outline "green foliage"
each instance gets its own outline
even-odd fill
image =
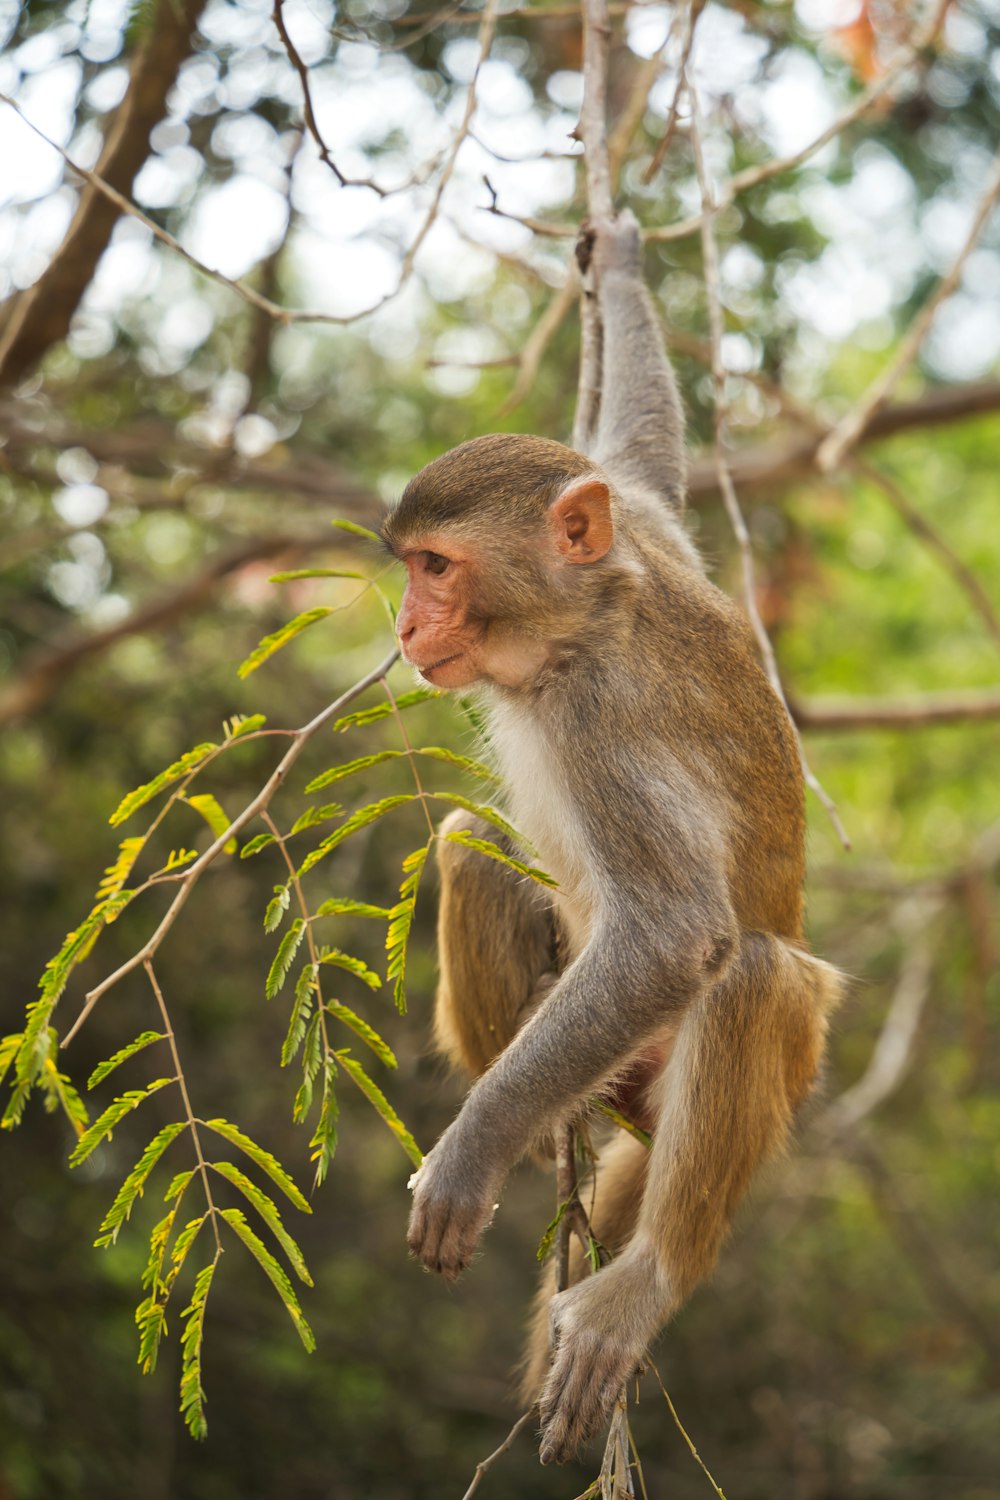
[[[381,818],[394,809],[417,800],[414,794],[395,794],[362,808],[349,816],[342,825],[323,840],[320,845],[307,856],[297,872],[298,877],[305,875],[347,838]]]
[[[294,835],[334,818],[341,816],[344,810],[341,804],[335,803],[331,803],[318,806],[310,806],[295,820],[289,834]]]
[[[267,723],[267,716],[261,712],[246,716],[237,714],[223,723],[226,741],[242,738],[259,730]]]
[[[293,1204],[303,1212],[312,1213],[309,1204],[293,1180],[272,1154],[266,1151],[236,1127],[223,1119],[215,1118],[204,1122],[207,1127],[245,1153],[261,1170],[265,1172]]]
[[[420,880],[430,848],[429,842],[406,856],[403,861],[404,879],[400,887],[400,902],[389,912],[389,924],[386,937],[387,963],[387,978],[394,980],[394,1002],[401,1015],[406,1013],[406,965],[408,946],[416,905]]]
[[[199,769],[220,748],[214,743],[208,742],[199,745],[183,755],[150,781],[139,786],[122,799],[109,821],[112,826],[118,826],[158,795],[164,789]]]
[[[273,999],[282,987],[287,976],[306,931],[305,921],[301,918],[296,918],[280,943],[265,982],[265,993],[268,999]]]
[[[281,1067],[288,1066],[294,1059],[305,1037],[314,1008],[313,996],[317,987],[317,978],[315,964],[309,963],[302,969],[296,982],[294,998],[287,1034],[281,1050]]]
[[[476,815],[499,830],[516,845],[526,848],[526,841],[523,836],[518,834],[511,824],[494,809],[488,805],[477,803],[459,794],[441,792],[433,794],[436,799],[470,812]]]
[[[352,570],[320,568],[291,570],[279,572],[271,576],[269,581],[273,583],[282,583],[307,579],[345,579],[369,582],[368,575],[360,571]]]
[[[442,835],[446,840],[476,851],[499,862],[542,885],[552,888],[557,887],[557,882],[542,870],[528,865],[508,855],[493,842],[477,838],[464,831],[455,831]]]
[[[332,732],[342,732],[354,727],[366,726],[391,716],[398,710],[402,710],[441,696],[437,690],[427,687],[421,687],[396,696],[394,701],[386,701],[352,713],[338,719],[332,725]]]
[[[331,607],[319,606],[301,613],[276,631],[264,637],[238,668],[238,675],[242,680],[247,677],[291,641],[311,626],[328,617],[333,611]]]
[[[276,930],[289,908],[291,895],[289,883],[274,886],[274,895],[266,907],[263,926],[266,932],[270,933]]]
[[[386,1066],[395,1069],[397,1065],[397,1060],[391,1048],[371,1026],[347,1006],[338,1001],[326,1002],[325,1008],[328,1014],[349,1027],[360,1039],[364,1041]]]
[[[374,543],[381,547],[382,543],[381,539],[377,533],[357,523],[341,518],[336,518],[330,523],[333,527],[350,534],[356,535]]]
[[[121,891],[145,844],[145,836],[127,837],[121,841],[117,858],[105,871],[104,876],[98,887],[95,900],[99,906]]]
[[[335,782],[386,762],[406,758],[406,750],[386,749],[331,768],[311,780],[305,788],[306,794],[311,794]],[[380,709],[387,706],[379,705]]]
[[[368,918],[389,919],[390,909],[347,898],[329,898],[316,909],[314,916],[319,917],[334,915],[351,915]]]
[[[277,1207],[273,1200],[238,1168],[232,1163],[224,1161],[210,1164],[213,1169],[236,1187],[248,1200],[271,1230],[286,1254],[295,1272],[305,1284],[312,1286],[313,1282],[306,1265],[300,1248],[284,1225]]]
[[[373,990],[381,988],[383,982],[379,975],[369,968],[364,961],[339,949],[323,947],[319,950],[318,959],[319,963],[340,968],[352,974]]]
[[[116,1125],[127,1115],[158,1090],[177,1081],[174,1077],[163,1077],[155,1080],[143,1089],[128,1091],[114,1100],[80,1138],[69,1159],[70,1166],[80,1165],[103,1140],[110,1137]]]
[[[91,1074],[87,1083],[88,1090],[92,1090],[120,1065],[153,1043],[166,1039],[165,1033],[148,1030],[143,1032],[130,1043],[117,1051],[109,1058],[98,1065]]]
[[[285,1307],[306,1350],[312,1353],[316,1347],[314,1335],[302,1312],[291,1283],[275,1258],[250,1227],[241,1211],[234,1209],[223,1209],[220,1215],[230,1226],[254,1256],[274,1286]]]
[[[623,1114],[601,1100],[595,1098],[590,1100],[590,1106],[610,1120],[617,1126],[649,1149],[652,1143],[652,1135]]]
[[[215,797],[207,792],[185,796],[181,798],[203,818],[217,839],[230,827],[231,820]],[[223,852],[232,855],[237,849],[237,839],[234,834],[223,846]]]
[[[186,1320],[181,1338],[182,1350],[182,1369],[180,1385],[180,1408],[187,1426],[193,1437],[203,1440],[207,1434],[207,1424],[204,1413],[205,1396],[201,1380],[201,1357],[204,1329],[204,1320],[208,1294],[217,1264],[217,1257],[197,1274],[190,1304],[181,1316]]]
[[[185,1120],[166,1125],[146,1147],[135,1166],[123,1182],[112,1204],[101,1223],[95,1245],[99,1247],[109,1247],[115,1243],[121,1228],[128,1219],[137,1198],[141,1196],[152,1171],[171,1143],[188,1127]]]
[[[251,858],[265,848],[276,842],[275,835],[269,832],[264,832],[253,836],[240,850],[240,859],[246,859]]]
[[[423,1159],[423,1155],[410,1132],[379,1088],[354,1058],[348,1052],[339,1050],[335,1053],[338,1062],[354,1081],[385,1122],[414,1165],[419,1166]]]
[[[323,1078],[321,1103],[317,1125],[310,1140],[311,1160],[316,1163],[314,1181],[317,1188],[324,1182],[337,1148],[339,1109],[335,1086],[337,1071],[336,1061],[333,1053],[327,1052],[322,1058],[321,1066]],[[308,1068],[310,1051],[307,1038],[305,1053]],[[317,1014],[317,1037],[319,1034],[319,1018]]]

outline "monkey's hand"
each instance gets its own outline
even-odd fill
[[[641,1361],[647,1345],[669,1314],[669,1301],[651,1254],[625,1252],[621,1259],[553,1298],[550,1310],[553,1364],[540,1401],[542,1428],[540,1457],[543,1464],[569,1461],[583,1444],[609,1421],[623,1387]]]
[[[590,270],[597,285],[610,272],[622,272],[630,276],[640,276],[642,245],[640,227],[632,210],[625,209],[614,218],[587,221],[581,228],[576,248],[577,259],[583,274]]]
[[[480,1235],[492,1218],[505,1174],[489,1168],[482,1160],[482,1152],[468,1151],[463,1147],[457,1120],[443,1135],[412,1179],[414,1198],[407,1238],[409,1250],[428,1268],[454,1281],[469,1264]]]

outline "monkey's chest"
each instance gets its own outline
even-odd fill
[[[529,720],[501,712],[491,722],[492,739],[507,790],[510,815],[516,828],[530,843],[538,864],[559,883],[553,895],[564,928],[568,958],[575,957],[589,938],[595,903],[592,879],[593,859],[584,837],[581,821],[566,779],[541,730]]]

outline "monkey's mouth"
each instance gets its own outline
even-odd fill
[[[460,659],[465,653],[459,652],[441,659],[431,664],[417,668],[422,676],[429,679],[433,673],[446,666]]]

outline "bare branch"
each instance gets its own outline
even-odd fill
[[[856,444],[875,412],[885,401],[916,357],[940,305],[957,288],[964,264],[975,245],[986,221],[1000,197],[1000,150],[998,150],[986,188],[980,200],[967,237],[951,266],[908,329],[895,355],[870,385],[857,405],[822,442],[817,453],[817,463],[822,472],[829,472],[839,465],[850,448]]]
[[[537,375],[538,369],[550,342],[573,306],[579,291],[579,277],[574,263],[568,267],[566,281],[553,296],[548,306],[525,343],[519,362],[518,374],[510,394],[500,409],[500,415],[506,415],[520,404],[528,394]]]
[[[790,709],[794,721],[802,730],[833,731],[868,729],[895,729],[961,723],[1000,717],[1000,689],[971,690],[889,699],[854,697],[846,698],[820,697],[803,700],[791,698]]]
[[[686,15],[686,31],[682,54],[679,62],[677,81],[663,133],[650,162],[643,174],[642,180],[647,186],[662,165],[676,129],[680,102],[687,86],[687,69],[695,36],[697,22],[707,0],[689,0]]]
[[[533,1405],[516,1422],[501,1445],[485,1459],[478,1464],[470,1484],[462,1500],[471,1500],[486,1473],[509,1450],[520,1433],[537,1414],[537,1408]]]
[[[147,39],[133,61],[127,92],[112,119],[94,176],[85,178],[94,189],[98,177],[112,192],[84,191],[63,243],[38,281],[19,296],[0,339],[0,388],[14,384],[26,375],[49,348],[62,340],[110,238],[122,208],[112,193],[129,194],[136,175],[148,156],[150,132],[166,113],[166,100],[185,58],[191,53],[191,37],[206,0],[158,0]],[[25,118],[13,101],[1,96]]]
[[[691,91],[691,137],[702,200],[702,246],[712,345],[712,370],[714,387],[715,455],[718,483],[740,553],[745,607],[759,648],[764,668],[775,694],[790,713],[774,652],[757,604],[754,562],[750,540],[727,461],[725,449],[728,412],[725,373],[722,357],[723,320],[717,248],[714,231],[716,208],[704,158],[696,95]],[[845,849],[850,850],[850,842],[833,801],[819,782],[808,763],[800,738],[796,736],[803,778],[824,807]]]

